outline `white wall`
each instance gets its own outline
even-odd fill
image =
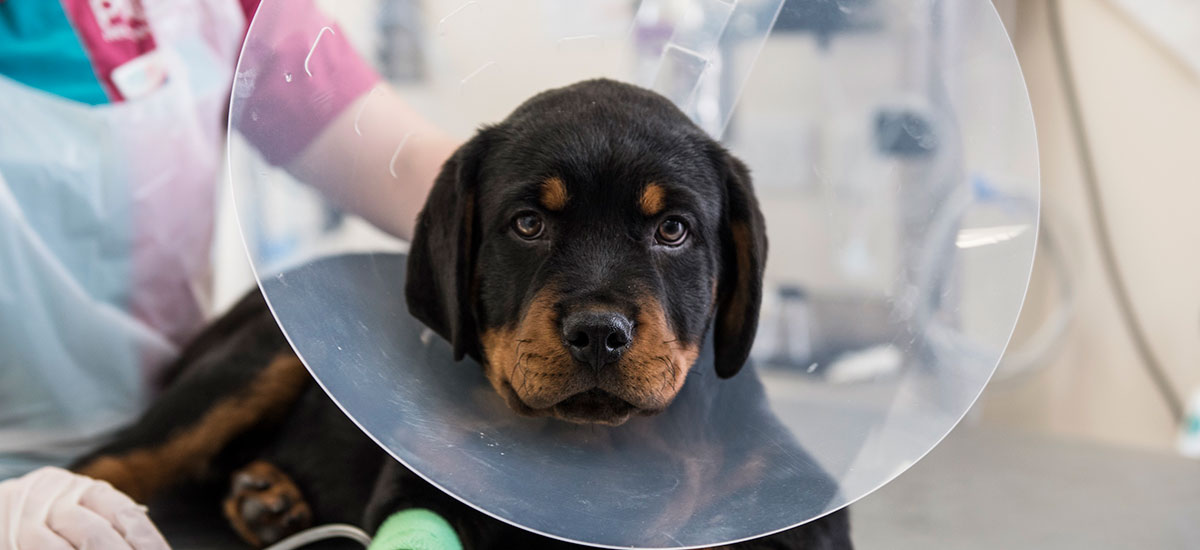
[[[1102,0],[1062,0],[1066,36],[1094,150],[1106,210],[1122,272],[1129,285],[1137,315],[1178,391],[1200,389],[1200,162],[1200,78],[1117,8]],[[1050,45],[1045,0],[1019,0],[1016,12],[1015,45],[1028,83],[1038,129],[1045,211],[1063,228],[1075,265],[1078,308],[1053,362],[1039,372],[990,386],[977,411],[985,423],[1163,450],[1173,449],[1176,429],[1121,324],[1109,282],[1102,271],[1094,226],[1090,223],[1078,155],[1068,129],[1069,116]],[[1055,283],[1046,258],[1039,258],[1015,346],[1053,305]]]

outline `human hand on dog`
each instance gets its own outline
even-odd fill
[[[0,482],[0,547],[4,550],[26,550],[115,549],[150,550],[169,549],[168,544],[148,516],[145,509],[107,483],[52,467],[44,467],[21,477]]]

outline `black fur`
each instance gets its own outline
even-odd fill
[[[738,319],[735,333],[716,325],[717,371],[723,378],[735,374],[745,361],[754,338],[761,295],[761,277],[766,255],[765,231],[746,168],[660,94],[608,80],[592,80],[539,94],[520,106],[505,121],[482,130],[449,161],[433,188],[426,209],[421,213],[408,268],[407,293],[411,313],[453,343],[456,352],[481,359],[469,338],[484,328],[512,325],[538,289],[554,286],[565,292],[559,305],[565,312],[580,303],[604,302],[627,312],[637,312],[634,289],[647,291],[661,300],[677,337],[684,343],[699,344],[712,320],[712,282],[719,279],[717,317]],[[689,239],[678,249],[653,247],[654,228],[667,216],[680,216],[689,223]],[[545,217],[549,238],[534,244],[511,235],[512,218],[524,211],[535,211]],[[737,274],[730,223],[744,223],[753,237],[750,250],[754,271],[745,275]],[[667,189],[668,206],[661,214],[648,218],[632,207],[649,181]],[[571,197],[562,211],[548,211],[539,204],[540,187],[547,178],[561,178]],[[731,311],[729,298],[740,284],[749,298],[739,310]],[[475,296],[473,304],[463,303],[462,296]]]
[[[674,331],[685,341],[700,343],[715,317],[716,372],[723,377],[735,375],[747,358],[757,320],[767,243],[746,167],[697,128],[668,101],[650,92],[610,81],[591,81],[537,95],[498,125],[483,129],[447,162],[421,214],[409,259],[407,295],[411,313],[452,343],[456,356],[480,357],[479,331],[512,322],[536,289],[569,281],[561,308],[582,297],[626,304],[633,286],[652,293],[661,301]],[[189,481],[227,486],[230,474],[251,460],[266,460],[284,470],[302,490],[317,522],[353,522],[372,531],[393,512],[413,507],[431,508],[450,520],[467,548],[574,548],[569,544],[535,535],[487,517],[441,492],[390,458],[352,424],[311,380],[287,413],[262,420],[220,452],[205,469]],[[219,400],[242,391],[269,360],[288,346],[257,289],[192,342],[172,369],[174,382],[137,423],[122,432],[114,441],[78,462],[158,445],[199,418]],[[677,250],[654,249],[646,242],[661,216],[648,219],[625,207],[649,180],[667,187],[669,200],[663,215],[679,215],[688,221],[693,238]],[[741,548],[850,549],[848,515],[843,511],[788,531],[735,546]],[[552,246],[532,245],[508,234],[514,212],[537,207],[538,185],[547,177],[563,178],[571,197],[562,212],[544,212],[555,239]],[[749,243],[735,243],[732,227],[741,223],[752,237]],[[737,270],[738,246],[751,259],[749,272]],[[741,305],[731,297],[742,291]]]
[[[717,149],[712,154],[723,159],[721,171],[726,191],[721,235],[722,251],[720,286],[718,292],[718,326],[714,334],[716,354],[715,365],[717,374],[723,378],[731,377],[739,371],[747,360],[756,334],[762,297],[762,278],[766,260],[767,246],[764,221],[751,186],[749,170],[742,162],[723,150]],[[746,228],[748,236],[747,242],[736,242],[730,228],[738,224]],[[739,271],[737,256],[739,252],[749,258],[749,269],[744,273]],[[739,307],[733,297],[735,293],[743,293],[743,303]]]
[[[466,355],[480,359],[473,306],[470,301],[470,275],[475,269],[474,260],[476,239],[473,221],[476,208],[475,197],[480,168],[490,140],[488,132],[481,132],[467,143],[460,147],[444,165],[418,219],[416,231],[422,237],[414,240],[410,252],[407,279],[409,289],[420,289],[419,293],[409,290],[408,299],[411,314],[451,342],[457,360]],[[427,267],[435,264],[442,267],[436,270]]]

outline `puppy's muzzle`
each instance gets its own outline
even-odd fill
[[[624,315],[611,311],[585,311],[573,313],[565,317],[562,323],[562,336],[564,345],[576,361],[597,370],[618,361],[631,346],[633,339],[633,323]]]

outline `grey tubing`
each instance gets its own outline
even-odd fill
[[[365,548],[369,546],[372,539],[366,532],[359,528],[348,524],[326,524],[301,531],[278,542],[266,548],[265,550],[294,550],[319,541],[332,538],[348,538],[360,543]]]

